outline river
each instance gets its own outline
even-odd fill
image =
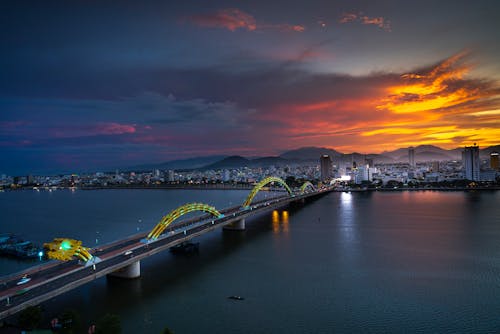
[[[160,333],[166,325],[176,333],[333,333],[370,332],[374,333],[427,332],[449,333],[468,332],[500,332],[500,192],[454,192],[416,191],[411,192],[331,193],[319,199],[247,220],[247,230],[243,232],[217,230],[199,238],[200,253],[192,256],[174,256],[167,251],[142,261],[142,277],[135,280],[102,278],[43,304],[44,314],[49,317],[69,308],[78,310],[85,326],[107,313],[120,315],[124,333]],[[20,191],[0,193],[1,233],[11,232],[41,243],[59,236],[78,238],[91,247],[152,228],[163,215],[186,202],[204,202],[220,208],[236,205],[244,200],[249,191],[197,190],[117,190],[77,191],[62,190],[50,192]],[[0,275],[5,275],[36,264],[1,258]],[[244,300],[227,299],[232,295],[244,296]]]

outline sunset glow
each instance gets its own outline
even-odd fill
[[[356,5],[312,2],[287,8],[256,3],[222,3],[215,1],[193,5],[167,2],[149,7],[136,3],[123,7],[107,4],[114,17],[112,23],[101,6],[84,3],[78,22],[66,19],[76,11],[73,3],[64,3],[55,12],[35,1],[30,8],[14,4],[8,6],[1,24],[6,34],[0,62],[4,71],[0,77],[0,147],[3,158],[0,173],[34,167],[48,170],[78,166],[110,168],[212,155],[275,156],[289,150],[307,146],[326,147],[343,152],[373,153],[426,144],[452,149],[476,143],[482,148],[500,144],[500,49],[498,41],[499,22],[481,18],[493,11],[470,3],[447,2],[428,8],[409,2],[392,6],[364,1]],[[23,22],[31,22],[28,30]]]

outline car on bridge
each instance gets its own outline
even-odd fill
[[[127,255],[132,255],[133,257],[133,251],[131,250],[129,250],[123,253],[125,254],[122,255],[129,256]]]
[[[28,275],[24,275],[21,279],[21,280],[16,283],[16,285],[20,285],[28,283],[28,282],[32,279],[26,276]]]

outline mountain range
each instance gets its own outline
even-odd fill
[[[364,163],[366,159],[373,159],[373,163],[387,163],[408,162],[408,148],[402,148],[391,151],[385,151],[379,154],[364,154],[353,152],[354,153],[345,154],[329,148],[319,147],[305,147],[287,151],[278,156],[272,156],[248,158],[241,156],[228,156],[218,155],[170,161],[158,164],[150,164],[132,167],[130,170],[173,169],[198,169],[202,170],[247,167],[254,167],[281,166],[289,164],[298,164],[310,162],[318,162],[321,155],[329,155],[335,164],[350,164],[355,161],[358,165]],[[447,150],[431,145],[421,145],[415,147],[415,162],[435,161],[461,160],[462,148]],[[482,149],[480,149],[480,159],[487,159],[492,151],[500,152],[500,144]]]

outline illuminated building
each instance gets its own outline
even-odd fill
[[[320,165],[321,181],[327,181],[331,179],[332,175],[332,163],[331,159],[329,155],[322,155],[320,158]]]
[[[168,173],[168,181],[171,182],[175,181],[175,174],[174,170],[169,170]]]
[[[491,152],[490,155],[490,168],[494,170],[500,170],[499,155],[499,153],[497,152]]]
[[[464,172],[464,177],[469,180],[476,181],[480,181],[480,166],[479,151],[479,147],[474,142],[474,146],[465,147],[464,151],[462,153],[462,164]]]
[[[409,164],[410,168],[414,168],[416,167],[415,160],[415,152],[414,147],[409,147],[408,150],[408,154]]]
[[[356,184],[360,184],[364,181],[371,181],[369,165],[362,165],[357,168],[354,178]]]

